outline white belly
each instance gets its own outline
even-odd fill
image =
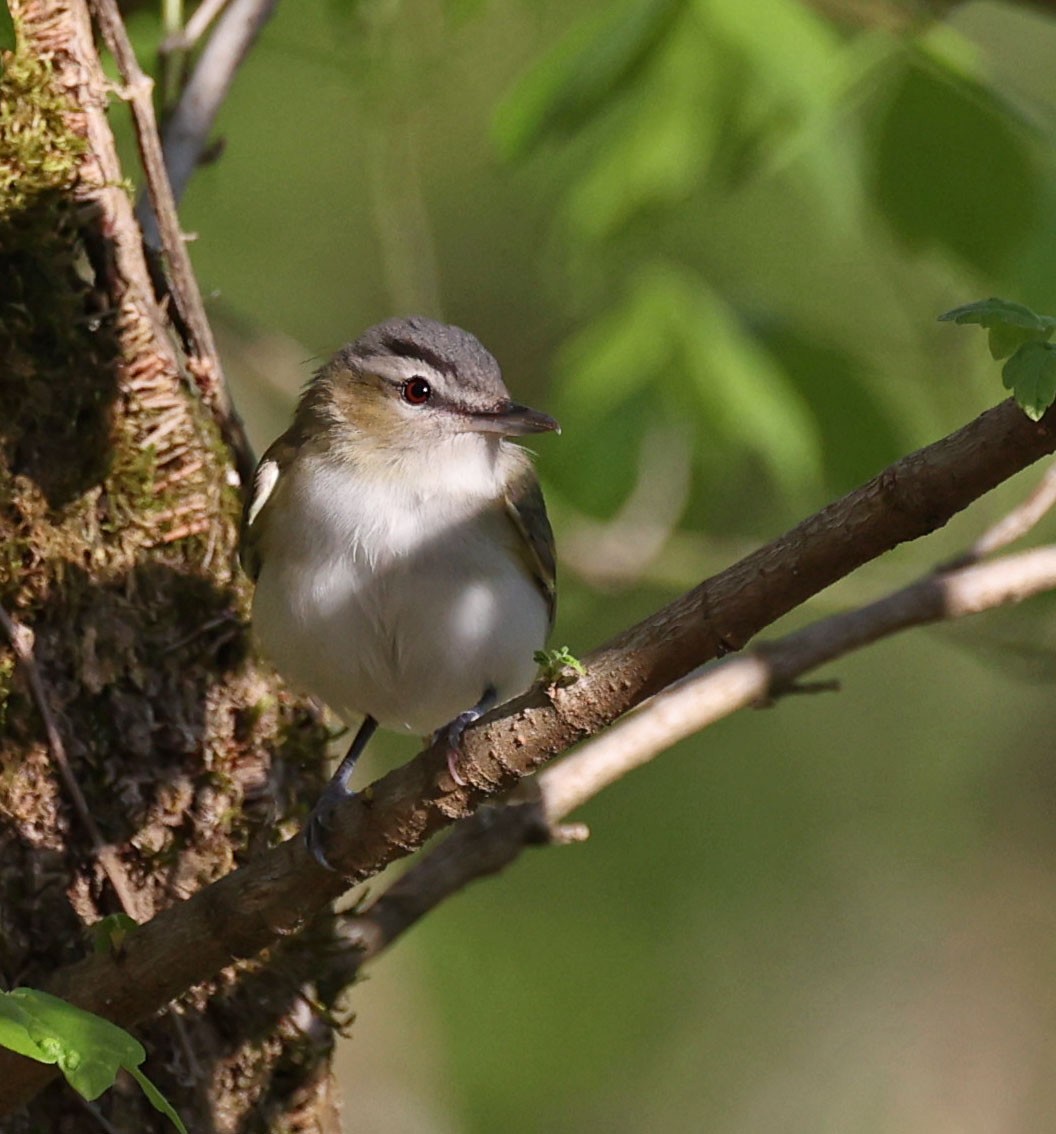
[[[517,533],[500,510],[458,497],[395,494],[392,499],[343,475],[287,488],[296,492],[297,508],[285,509],[282,529],[271,533],[254,597],[253,622],[262,648],[291,682],[321,699],[346,720],[368,713],[384,727],[426,735],[477,703],[488,686],[495,687],[500,703],[526,689],[535,675],[534,652],[544,645],[548,624],[546,602],[516,554]]]

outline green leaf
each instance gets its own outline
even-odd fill
[[[987,328],[990,353],[995,360],[1008,357],[1016,352],[1024,343],[1048,340],[1056,327],[1056,319],[1045,315],[1039,315],[1026,306],[1007,300],[992,297],[988,299],[964,305],[947,312],[939,317],[940,321],[977,325]]]
[[[151,1105],[159,1112],[169,1118],[180,1134],[188,1134],[186,1127],[173,1107],[147,1076],[137,1067],[129,1067],[128,1071],[140,1086]]]
[[[138,1068],[147,1056],[143,1046],[128,1032],[107,1020],[42,991],[29,988],[18,988],[9,992],[0,992],[0,1045],[39,1062],[57,1064],[71,1086],[91,1102],[114,1084],[119,1070],[124,1069],[134,1077],[155,1109],[169,1118],[181,1134],[187,1134],[186,1128],[171,1105],[154,1085]]]
[[[16,51],[17,38],[12,17],[7,4],[0,6],[0,51]],[[0,60],[0,75],[4,66]]]
[[[995,324],[988,329],[988,346],[993,359],[998,360],[1011,356],[1026,342],[1046,340],[1051,334],[1053,329],[1032,329],[1004,324]]]
[[[129,933],[137,927],[137,922],[126,913],[116,913],[105,916],[91,926],[90,931],[94,953],[120,952]]]
[[[1023,344],[1003,366],[1003,381],[1006,388],[1012,391],[1014,398],[1031,420],[1038,421],[1056,399],[1056,346],[1046,342],[1031,341]]]
[[[26,988],[19,988],[3,994],[3,998],[21,1009],[29,1038],[48,1056],[42,1062],[57,1063],[70,1084],[88,1100],[93,1100],[114,1083],[118,1071],[123,1067],[136,1066],[145,1059],[145,1051],[140,1043],[126,1031],[106,1020],[42,991]]]
[[[827,486],[842,493],[867,480],[876,470],[893,462],[914,441],[914,435],[895,405],[874,389],[869,368],[858,355],[827,342],[791,321],[773,322],[760,329],[763,345],[787,375],[790,382],[811,408],[820,435],[819,448]]]
[[[570,650],[567,646],[537,651],[532,658],[540,668],[540,677],[552,683],[564,677],[563,684],[571,684],[580,676],[587,674],[586,667]]]
[[[697,461],[724,462],[734,453],[751,453],[790,499],[797,500],[812,494],[821,480],[821,445],[815,417],[785,373],[738,316],[702,279],[673,262],[658,261],[641,270],[620,301],[579,332],[565,347],[559,364],[562,375],[558,415],[571,434],[574,427],[599,434],[599,407],[604,407],[606,426],[616,408],[629,404],[638,390],[645,395],[634,412],[640,431],[643,421],[674,420],[698,431]]]
[[[52,1051],[46,1051],[35,1042],[31,1034],[32,1018],[9,994],[5,993],[0,996],[0,1045],[19,1054],[43,1063],[56,1063],[57,1055]]]
[[[821,445],[815,417],[786,374],[723,298],[702,280],[670,265],[656,265],[647,280],[656,290],[656,298],[668,314],[668,325],[663,332],[679,345],[675,363],[663,377],[668,405],[676,412],[699,415],[703,444],[725,443],[732,451],[753,452],[777,485],[793,500],[805,499],[814,492],[821,479]]]
[[[742,0],[711,0],[692,9],[692,15],[672,25],[650,50],[647,64],[634,69],[632,98],[609,98],[594,109],[592,119],[599,124],[582,150],[581,173],[570,190],[565,211],[574,235],[590,240],[609,239],[634,220],[648,217],[653,229],[658,211],[681,211],[690,193],[745,179],[783,150],[786,161],[802,142],[801,130],[821,123],[833,97],[832,75],[839,71],[838,39],[824,21],[787,0],[758,0],[747,7]],[[613,38],[605,25],[596,34]]]
[[[569,192],[564,211],[574,237],[595,242],[611,237],[636,216],[654,210],[676,207],[692,191],[715,154],[722,125],[701,106],[709,103],[677,88],[686,85],[676,66],[662,68],[648,88],[650,93],[629,109],[620,130],[613,132]],[[706,66],[704,76],[691,75],[694,86],[714,82],[718,63]],[[689,44],[684,36],[675,44],[672,56],[681,54]],[[703,50],[695,55],[699,64]]]
[[[942,247],[988,276],[1002,276],[1037,229],[1044,207],[1046,157],[1044,145],[1015,109],[995,95],[979,64],[975,77],[966,73],[963,65],[929,53],[926,46],[906,54],[903,67],[884,80],[884,97],[876,99],[877,110],[869,152],[869,189],[885,217],[911,249]]]
[[[939,316],[939,321],[949,321],[958,324],[972,324],[990,328],[996,326],[1015,327],[1030,330],[1041,330],[1048,329],[1050,333],[1056,325],[1056,320],[1047,316],[1040,316],[1029,308],[1021,304],[995,297],[963,305],[946,312]]]

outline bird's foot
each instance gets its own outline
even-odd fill
[[[466,786],[468,782],[461,773],[457,764],[462,754],[461,745],[463,734],[468,725],[479,719],[479,714],[472,709],[461,714],[438,732],[446,735],[446,755],[448,771],[454,783],[460,787]]]
[[[337,809],[345,802],[357,794],[342,783],[332,780],[327,786],[313,808],[304,827],[304,836],[307,849],[318,864],[330,871],[336,870],[327,857],[326,848],[331,833],[334,828],[333,817]]]
[[[488,712],[495,705],[497,698],[496,690],[488,685],[477,705],[461,713],[447,725],[438,730],[435,739],[446,738],[447,752],[447,767],[452,780],[459,787],[467,786],[468,782],[459,769],[458,763],[462,753],[462,740],[465,730]]]
[[[377,722],[370,716],[366,716],[356,734],[347,753],[312,810],[304,829],[305,843],[313,858],[325,869],[336,872],[325,853],[328,834],[333,829],[332,816],[337,809],[356,794],[349,785],[356,762],[377,727]]]

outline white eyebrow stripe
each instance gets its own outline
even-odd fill
[[[444,376],[428,363],[423,360],[401,356],[386,356],[384,367],[377,367],[377,371],[382,378],[400,384],[412,377],[424,377],[436,386],[444,383]],[[386,368],[389,372],[385,373]]]
[[[252,525],[269,498],[279,478],[280,472],[278,463],[273,460],[264,460],[258,468],[254,480],[254,491],[248,514],[248,526]]]

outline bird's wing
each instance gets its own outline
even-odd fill
[[[283,472],[291,461],[296,450],[286,433],[274,442],[261,459],[254,474],[252,489],[245,503],[242,517],[239,555],[243,570],[255,582],[261,569],[261,549],[268,523],[269,503],[274,501],[276,488]]]
[[[556,567],[554,538],[538,478],[530,459],[523,450],[517,449],[525,455],[508,481],[505,496],[506,513],[519,536],[518,547],[524,565],[537,584],[547,603],[550,624],[552,628],[556,611]]]

